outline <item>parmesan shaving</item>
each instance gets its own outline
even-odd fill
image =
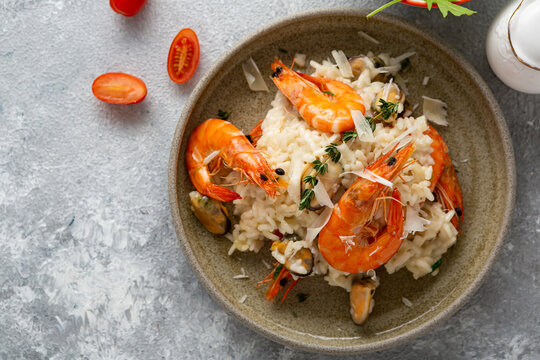
[[[347,255],[355,244],[353,240],[354,240],[355,236],[353,235],[349,236],[339,236],[340,240],[341,240],[345,247],[345,252]]]
[[[404,139],[408,136],[410,135],[417,129],[418,125],[416,123],[414,126],[410,127],[407,131],[403,132],[400,136],[397,137],[385,147],[382,151],[383,155],[384,154],[393,149],[396,144],[399,144],[397,148],[395,149],[399,149],[401,148],[410,142],[410,138],[405,141],[401,141]]]
[[[373,135],[369,121],[365,118],[361,111],[357,110],[351,110],[351,115],[358,135],[358,139],[369,142],[373,142],[375,139]]]
[[[429,76],[425,76],[422,83],[423,86],[427,86],[429,82],[430,79]]]
[[[346,78],[351,78],[354,76],[352,70],[352,68],[348,60],[343,51],[339,50],[340,51],[333,50],[332,52],[332,56],[333,56],[340,71],[342,76]]]
[[[242,69],[244,73],[247,82],[250,89],[254,91],[269,91],[269,90],[254,60],[250,57],[247,61],[242,64]]]
[[[307,229],[305,241],[311,245],[313,241],[322,229],[329,221],[333,211],[334,210],[330,208],[326,208],[315,220]]]
[[[393,59],[397,62],[400,63],[404,60],[416,54],[416,52],[412,51],[408,52],[407,52]]]
[[[344,172],[340,174],[340,177],[345,175],[348,174],[353,174],[363,178],[370,181],[379,183],[385,186],[392,188],[394,184],[390,181],[379,176],[367,169],[364,169],[362,172],[358,171],[350,171]]]
[[[246,300],[248,296],[249,295],[243,295],[241,299],[240,298],[239,303],[243,304]]]
[[[423,103],[423,112],[426,119],[438,125],[444,126],[448,126],[448,123],[446,119],[447,114],[446,107],[448,105],[440,100],[431,98],[424,96],[422,96],[424,100]]]
[[[431,223],[430,221],[421,217],[419,210],[418,210],[411,206],[406,206],[406,218],[403,227],[405,233],[407,234],[412,233],[421,232],[425,230],[427,225]]]
[[[333,208],[334,206],[324,185],[321,181],[318,181],[316,185],[315,185],[313,189],[317,200],[320,204],[326,206],[330,208]]]
[[[383,67],[378,67],[380,68],[374,69],[379,73],[388,73],[395,74],[401,69],[401,65],[400,64],[396,64],[396,65],[387,66]]]
[[[380,41],[379,41],[371,36],[365,32],[363,31],[359,31],[358,34],[365,39],[374,43],[375,44],[380,44]]]
[[[294,57],[294,64],[298,65],[300,67],[304,67],[306,63],[306,54],[296,53]]]
[[[206,157],[203,161],[203,164],[207,165],[208,164],[217,156],[219,155],[220,151],[216,151],[218,150],[214,151],[208,155]]]
[[[389,82],[384,85],[383,92],[381,98],[385,101],[387,101],[387,99],[389,92],[391,86],[393,81],[393,78],[391,78]]]
[[[408,299],[404,297],[402,297],[402,301],[404,305],[410,308],[414,307],[413,306],[412,302]]]

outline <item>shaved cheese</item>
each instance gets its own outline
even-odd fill
[[[391,188],[393,187],[393,183],[392,182],[388,180],[383,178],[367,169],[362,170],[364,171],[350,171],[344,172],[340,174],[340,177],[345,175],[348,174],[354,174],[365,179],[370,181],[379,183],[385,186],[387,186]]]
[[[414,306],[413,305],[412,302],[408,299],[404,297],[402,297],[402,301],[404,305],[410,308]]]
[[[247,82],[250,89],[254,91],[269,91],[269,90],[254,60],[250,57],[247,61],[242,64],[242,69],[244,73]]]
[[[416,54],[416,52],[412,51],[408,52],[407,52],[393,59],[397,62],[400,63],[404,60]]]
[[[312,242],[322,229],[329,221],[333,211],[334,210],[330,208],[326,208],[315,220],[307,229],[305,241],[311,246]]]
[[[423,103],[423,112],[426,119],[438,125],[447,126],[448,124],[447,119],[446,121],[447,112],[446,110],[447,104],[440,100],[431,98],[424,96],[422,96],[424,100]]]
[[[365,32],[363,31],[359,31],[358,34],[365,39],[372,42],[376,44],[380,44],[380,41],[379,41],[371,36]]]
[[[324,185],[321,181],[318,181],[316,185],[315,185],[313,189],[317,200],[320,204],[326,206],[330,208],[333,208],[334,206]]]
[[[430,79],[429,76],[425,76],[423,80],[422,85],[424,86],[428,85]]]
[[[354,240],[355,236],[353,235],[349,236],[339,236],[340,240],[341,240],[345,247],[345,252],[347,255],[355,244]]]
[[[287,188],[289,195],[292,199],[296,199],[298,205],[300,198],[300,187],[301,179],[304,167],[304,163],[301,158],[300,154],[295,152],[291,157],[292,160],[289,169],[290,178],[289,179],[289,184]]]
[[[370,181],[379,183],[383,185],[387,186],[391,188],[393,187],[393,183],[392,182],[388,180],[383,178],[367,169],[363,169],[365,170],[363,172],[359,174],[359,176]]]
[[[220,151],[216,151],[218,150],[214,151],[208,155],[206,157],[203,161],[203,164],[207,165],[208,164],[217,156],[219,155]]]
[[[354,76],[352,70],[352,68],[348,60],[343,51],[339,50],[340,51],[333,50],[332,52],[332,56],[333,56],[340,71],[343,77],[347,78],[351,78]]]
[[[272,268],[270,264],[268,264],[263,258],[262,262],[267,269],[271,269]]]
[[[393,81],[393,78],[391,78],[389,82],[384,85],[383,92],[381,98],[385,101],[387,101],[387,99],[389,92],[391,86]]]
[[[418,210],[411,206],[406,206],[406,218],[403,226],[404,232],[408,234],[410,233],[421,232],[426,229],[426,225],[430,225],[430,221],[421,217],[419,210]]]
[[[406,145],[410,142],[411,138],[406,139],[408,140],[403,141],[406,137],[410,135],[417,129],[418,125],[418,123],[414,125],[406,131],[401,134],[401,135],[397,137],[385,147],[382,151],[382,153],[386,153],[391,150],[397,145],[395,144],[399,144],[397,148],[395,149],[399,149]]]
[[[239,303],[241,303],[241,304],[245,302],[248,296],[249,295],[243,295],[241,299],[240,298]]]
[[[369,121],[365,118],[361,111],[357,110],[351,110],[351,115],[358,135],[358,139],[369,142],[375,141],[371,128]]]
[[[294,64],[298,65],[299,67],[303,67],[305,66],[306,58],[306,54],[296,53],[294,57]]]
[[[388,66],[382,67],[378,67],[380,68],[374,69],[379,73],[390,73],[394,74],[401,70],[401,64],[397,64],[395,65]]]

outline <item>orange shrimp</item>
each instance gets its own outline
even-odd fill
[[[454,209],[456,214],[452,219],[452,223],[459,232],[459,217],[463,222],[463,206],[462,191],[453,165],[449,153],[448,148],[441,136],[430,124],[428,129],[425,133],[433,139],[431,146],[433,150],[431,155],[434,161],[432,177],[430,187],[431,191],[436,193],[438,199],[447,210]]]
[[[186,164],[191,181],[197,190],[202,194],[221,201],[231,201],[242,197],[232,190],[213,183],[211,176],[219,170],[222,161],[229,167],[239,171],[253,183],[263,188],[266,193],[273,197],[277,195],[278,184],[269,165],[261,153],[255,148],[241,131],[228,121],[217,119],[209,119],[204,122],[194,129],[188,141],[186,152]],[[215,152],[218,152],[214,159],[209,161],[207,157]]]
[[[262,130],[262,123],[263,123],[265,119],[262,119],[256,124],[249,134],[251,142],[254,145],[252,146],[256,146],[258,141],[262,136],[263,135]]]
[[[336,205],[328,222],[319,233],[318,244],[320,252],[330,265],[338,270],[350,273],[365,272],[370,269],[376,269],[390,259],[401,246],[403,230],[403,213],[399,190],[394,189],[391,196],[386,225],[382,230],[371,222],[381,203],[379,197],[385,194],[387,189],[385,185],[359,177],[347,190]],[[393,149],[366,168],[379,176],[391,181],[402,171],[414,150],[412,142],[390,158]],[[350,237],[348,242],[345,237]]]
[[[343,82],[315,77],[295,72],[276,59],[271,66],[274,71],[272,75],[273,80],[278,88],[291,102],[305,121],[317,130],[334,133],[340,133],[354,128],[354,123],[351,114],[351,110],[358,110],[364,113],[365,107],[361,96],[355,92],[353,88]]]

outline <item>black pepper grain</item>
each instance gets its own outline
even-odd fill
[[[285,171],[281,168],[276,168],[275,171],[277,175],[285,175]]]

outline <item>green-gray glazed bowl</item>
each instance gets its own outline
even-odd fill
[[[501,247],[509,225],[515,194],[515,165],[510,136],[501,111],[487,85],[468,62],[439,39],[409,22],[394,16],[382,15],[366,20],[366,10],[354,8],[335,8],[311,11],[287,17],[265,26],[226,52],[199,83],[185,106],[174,135],[169,164],[169,193],[173,222],[183,250],[197,276],[212,296],[229,312],[247,326],[268,338],[295,348],[316,352],[349,354],[379,350],[403,343],[423,333],[446,319],[464,305],[486,277]],[[458,176],[463,189],[465,222],[456,244],[444,255],[439,274],[414,280],[409,272],[402,270],[391,276],[380,269],[381,283],[375,295],[376,305],[366,324],[362,326],[355,326],[349,316],[348,294],[340,288],[330,287],[320,276],[302,279],[283,304],[266,302],[264,295],[265,288],[255,286],[270,271],[262,264],[262,258],[271,263],[269,251],[263,250],[259,253],[236,253],[231,258],[226,254],[231,243],[222,236],[213,236],[203,228],[190,210],[188,193],[193,190],[185,166],[185,149],[189,135],[198,124],[211,117],[215,117],[219,109],[232,111],[231,122],[246,132],[257,122],[264,117],[277,90],[270,79],[270,62],[278,55],[285,63],[291,63],[295,52],[307,54],[307,58],[320,61],[328,57],[332,49],[340,49],[350,56],[369,52],[389,52],[395,56],[414,48],[416,53],[406,74],[409,101],[421,104],[421,95],[442,99],[448,103],[449,126],[440,130],[448,145],[459,172]],[[252,92],[248,87],[240,65],[250,57],[254,58],[271,92]],[[358,35],[360,29],[381,41],[377,45]],[[242,266],[250,278],[246,280],[234,280],[233,276],[240,273]],[[296,295],[300,292],[310,294],[306,301],[300,303]],[[411,309],[403,304],[402,296],[414,303]],[[427,87],[421,84],[426,75],[431,79]],[[238,302],[244,295],[249,295],[244,303]],[[278,49],[287,49],[287,55]]]

